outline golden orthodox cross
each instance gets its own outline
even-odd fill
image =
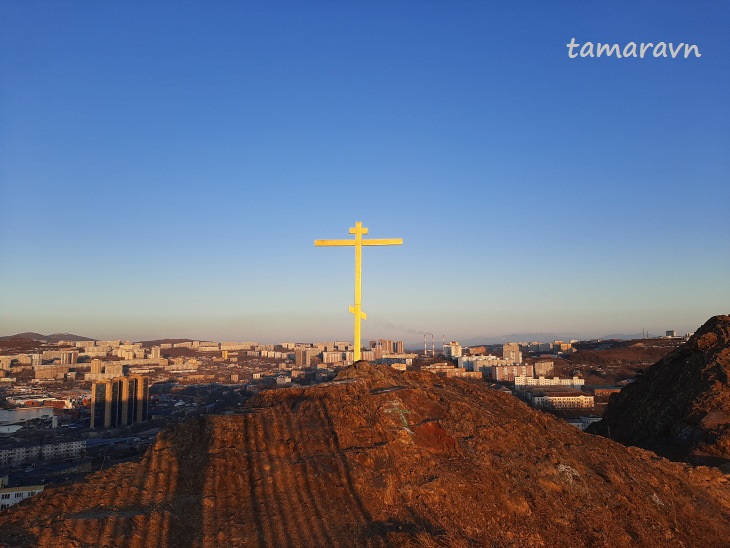
[[[361,319],[366,320],[368,316],[362,310],[361,302],[362,282],[362,246],[373,246],[402,245],[403,242],[401,238],[386,239],[363,239],[362,236],[368,234],[368,229],[363,227],[361,222],[356,222],[355,227],[349,229],[349,233],[356,235],[354,240],[345,239],[341,240],[315,240],[314,245],[318,247],[331,246],[355,246],[355,299],[354,306],[349,306],[349,310],[354,316],[354,361],[361,360]]]

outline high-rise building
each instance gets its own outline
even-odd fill
[[[507,343],[503,345],[503,359],[512,364],[516,365],[522,363],[522,354],[519,348],[519,343]]]
[[[404,341],[395,341],[387,339],[371,340],[370,343],[370,349],[375,351],[378,356],[401,353],[404,353]]]
[[[380,339],[379,342],[383,350],[383,354],[393,354],[393,342],[392,340],[384,339]]]
[[[311,348],[303,348],[295,348],[295,366],[301,368],[306,368],[310,366],[311,360]]]
[[[61,365],[72,364],[77,363],[79,353],[77,349],[73,351],[65,351],[61,352]]]
[[[444,353],[446,358],[457,358],[462,357],[462,348],[459,342],[455,341],[451,341],[450,343],[444,347]]]
[[[100,382],[92,384],[91,429],[113,427],[129,425],[149,419],[149,378],[136,375],[132,376],[115,378],[105,382]]]
[[[516,364],[514,365],[501,365],[489,367],[487,373],[491,378],[499,382],[514,382],[515,377],[519,376],[522,377],[534,377],[534,369],[532,365],[522,365]]]

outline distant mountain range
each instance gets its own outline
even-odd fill
[[[534,341],[543,342],[552,342],[556,340],[569,341],[574,339],[579,340],[586,340],[599,339],[603,340],[614,339],[631,340],[645,337],[650,338],[657,337],[658,335],[648,335],[640,333],[632,334],[613,334],[597,337],[576,336],[575,334],[566,333],[544,332],[524,332],[520,333],[513,333],[501,336],[495,336],[483,338],[472,338],[460,341],[463,346],[474,346],[482,344],[502,344],[508,342],[530,342]]]
[[[15,338],[19,338],[30,339],[43,342],[50,342],[54,343],[63,340],[93,341],[96,339],[81,336],[69,333],[57,333],[46,335],[34,332],[24,332],[18,334],[0,337],[0,340],[7,340]]]
[[[175,339],[169,338],[164,339],[157,339],[153,340],[135,341],[141,344],[145,347],[157,346],[163,344],[174,344],[186,342],[191,342],[195,339],[181,338]]]
[[[501,336],[495,336],[482,338],[476,337],[460,340],[462,346],[474,346],[488,344],[502,344],[508,342],[530,342],[534,341],[547,342],[558,340],[568,341],[572,339],[585,340],[596,338],[604,340],[613,339],[631,340],[636,339],[657,337],[660,335],[648,335],[639,333],[633,334],[612,334],[599,337],[578,337],[572,334],[549,332],[523,332],[519,333],[513,333]],[[69,333],[57,333],[46,335],[34,332],[25,332],[12,335],[0,337],[0,341],[16,338],[21,338],[53,343],[63,340],[94,341],[96,339]],[[158,345],[162,343],[175,343],[193,340],[192,339],[162,339],[146,341],[139,341],[147,346]],[[420,341],[416,342],[408,342],[406,346],[410,349],[415,348],[422,348]],[[428,343],[430,349],[430,337]]]

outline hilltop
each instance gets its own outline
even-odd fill
[[[45,345],[50,344],[54,344],[63,340],[84,340],[88,341],[95,340],[68,333],[59,333],[48,335],[44,335],[33,332],[25,332],[14,335],[0,337],[0,354],[11,354],[37,352]]]
[[[730,536],[730,493],[726,477],[717,470],[667,461],[649,452],[583,433],[550,415],[533,410],[515,398],[478,385],[421,372],[403,372],[359,362],[325,385],[261,392],[238,414],[202,417],[163,431],[140,463],[125,463],[90,476],[82,483],[51,489],[0,514],[0,541],[10,546],[442,546],[636,546],[722,546]]]
[[[650,367],[633,383],[611,398],[602,421],[592,426],[591,430],[624,443],[644,447],[673,458],[699,463],[720,465],[730,463],[730,387],[727,379],[730,374],[730,315],[712,317],[683,345]]]
[[[63,340],[82,341],[93,341],[96,339],[81,336],[69,333],[57,333],[46,335],[34,332],[24,332],[13,335],[5,336],[0,336],[0,341],[15,339],[26,339],[48,343],[56,343]]]

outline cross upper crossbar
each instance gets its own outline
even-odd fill
[[[368,246],[402,245],[403,242],[401,238],[395,238],[391,239],[377,239],[361,240],[361,245]],[[318,247],[331,246],[354,246],[358,244],[356,240],[343,239],[341,240],[315,240],[314,245]]]

